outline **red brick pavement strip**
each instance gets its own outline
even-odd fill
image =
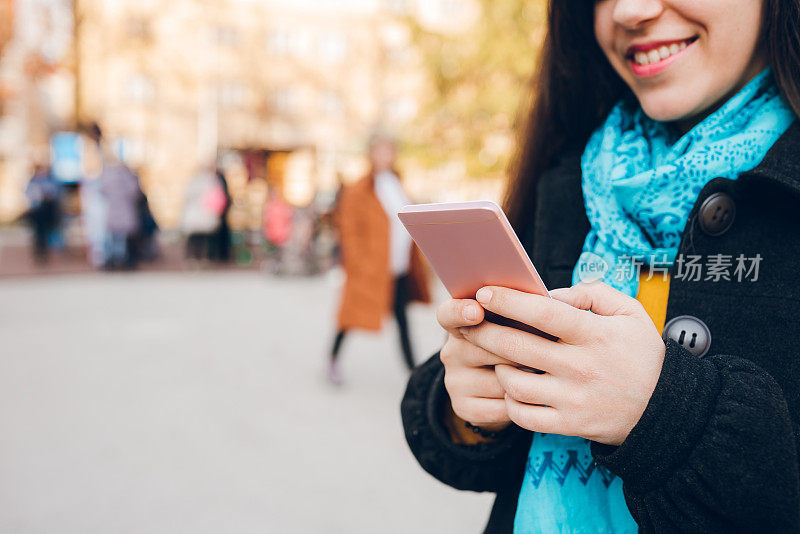
[[[47,264],[43,265],[38,265],[34,262],[30,247],[15,245],[8,245],[0,248],[0,278],[74,274],[94,272],[95,270],[88,262],[85,246],[73,246],[61,251],[53,251]],[[144,271],[179,271],[192,269],[183,256],[183,246],[163,246],[161,252],[161,257],[153,262],[142,262],[137,270]],[[234,264],[224,265],[215,265],[208,268],[210,270],[222,269],[227,270],[258,269],[258,262],[254,262],[249,265],[239,266]]]

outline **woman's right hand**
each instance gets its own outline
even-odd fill
[[[458,329],[462,327],[478,325],[484,318],[484,309],[474,300],[466,299],[462,300],[452,299],[443,303],[438,309],[437,318],[442,327],[448,332],[449,336],[440,353],[440,358],[445,368],[444,383],[450,397],[453,411],[461,419],[489,431],[498,431],[507,427],[511,422],[506,408],[505,393],[495,374],[494,364],[509,364],[510,362],[491,353],[465,340]]]

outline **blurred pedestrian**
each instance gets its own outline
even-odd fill
[[[406,314],[406,306],[413,300],[429,302],[428,286],[420,253],[397,217],[397,211],[410,202],[402,186],[399,174],[395,169],[397,148],[394,139],[385,133],[376,133],[371,136],[369,144],[370,171],[368,175],[342,192],[338,213],[343,266],[346,277],[338,317],[338,330],[330,354],[328,377],[332,383],[340,384],[339,355],[343,341],[348,332],[354,329],[381,331],[383,317],[391,310],[396,320],[404,362],[409,370],[415,367]]]
[[[314,224],[312,240],[312,256],[314,272],[323,272],[339,263],[338,234],[335,228],[336,196],[339,192],[338,189],[333,196],[318,191],[312,204],[314,211]]]
[[[84,132],[85,140],[83,154],[83,175],[79,190],[84,228],[87,241],[88,255],[89,260],[93,267],[102,268],[107,260],[108,245],[107,216],[107,204],[101,188],[101,177],[103,168],[102,135],[101,129],[95,122],[86,127]]]
[[[335,264],[341,263],[341,239],[339,225],[339,218],[341,198],[344,187],[344,179],[340,172],[336,174],[337,183],[337,188],[326,215],[323,219],[332,231],[333,235],[333,244],[331,254],[331,261]]]
[[[102,173],[100,179],[100,189],[107,203],[106,229],[108,233],[106,262],[104,267],[110,269],[131,269],[136,267],[136,258],[132,245],[133,237],[139,229],[140,223],[138,207],[139,198],[142,194],[138,178],[134,172],[121,162],[108,154],[105,159]]]
[[[55,180],[48,166],[37,164],[34,169],[34,173],[27,186],[25,193],[29,203],[28,219],[32,227],[33,233],[33,244],[32,249],[35,262],[41,264],[47,263],[49,256],[49,242],[52,234],[58,226],[60,219],[60,201],[62,190],[60,183]]]
[[[265,239],[270,250],[269,254],[272,272],[279,273],[283,269],[284,249],[292,235],[292,226],[294,214],[293,208],[284,200],[280,191],[276,188],[272,188],[269,193],[268,199],[263,212],[263,231]]]
[[[131,253],[136,261],[146,261],[150,262],[156,260],[160,253],[157,236],[159,228],[157,223],[150,209],[148,199],[142,190],[137,200],[137,215],[139,224],[137,232],[133,236]]]
[[[217,168],[215,172],[218,181],[225,198],[225,205],[219,216],[220,220],[219,226],[213,239],[211,256],[213,260],[222,263],[226,263],[230,261],[231,251],[231,231],[228,222],[228,215],[231,205],[231,198],[226,178],[221,169]]]
[[[291,238],[287,247],[290,260],[290,274],[309,275],[314,274],[317,268],[314,253],[315,226],[317,218],[313,205],[308,205],[294,210],[294,215],[292,219],[292,225]]]
[[[193,176],[187,188],[181,221],[181,228],[187,239],[186,246],[186,253],[188,260],[200,262],[210,259],[222,218],[228,203],[227,196],[213,166],[206,166]]]

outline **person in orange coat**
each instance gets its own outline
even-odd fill
[[[346,277],[338,315],[338,330],[331,352],[328,376],[330,381],[337,384],[341,382],[338,359],[343,340],[348,332],[354,329],[380,331],[386,315],[392,311],[397,322],[404,361],[409,369],[413,369],[414,361],[407,323],[406,308],[411,301],[430,302],[430,296],[422,256],[397,217],[397,211],[410,202],[403,189],[399,175],[394,169],[397,150],[396,143],[388,134],[376,133],[370,138],[369,151],[371,170],[367,176],[342,191],[337,212],[341,246],[342,263]]]

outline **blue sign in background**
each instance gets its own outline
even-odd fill
[[[60,132],[51,136],[50,149],[51,147],[51,164],[53,176],[58,180],[65,183],[73,183],[81,180],[83,172],[82,159],[82,139],[76,132]]]

